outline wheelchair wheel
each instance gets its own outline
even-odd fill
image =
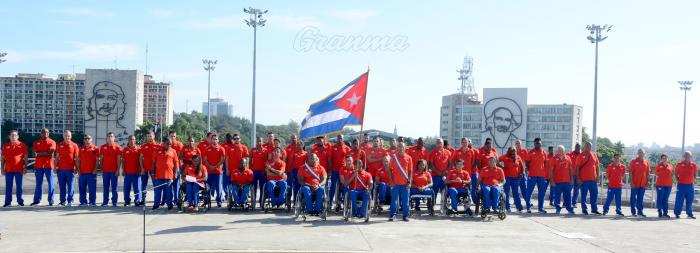
[[[321,208],[321,219],[325,221],[327,218],[328,211],[329,207],[325,206]],[[329,200],[328,193],[326,192],[324,192],[322,203],[324,203],[325,204],[330,202]]]
[[[261,207],[264,212],[264,213],[268,213],[270,211],[271,205],[272,204],[267,201],[268,196],[267,196],[268,194],[265,188],[263,188],[262,191],[262,202]]]
[[[258,188],[253,184],[251,187],[251,192],[249,193],[250,197],[250,201],[251,200],[249,204],[250,208],[250,210],[254,211],[256,207],[257,201],[257,194]]]
[[[227,189],[228,194],[227,203],[227,207],[228,211],[232,211],[233,209],[233,204],[234,204],[232,191],[231,188],[233,188],[229,186],[229,189]]]
[[[291,211],[293,203],[292,200],[292,194],[293,196],[292,187],[289,185],[287,185],[285,195],[285,200],[286,212],[288,213]]]
[[[304,221],[306,220],[305,207],[305,203],[303,198],[303,194],[301,194],[301,191],[298,191],[296,196],[295,198],[294,217],[296,220],[300,215]]]
[[[179,196],[177,206],[180,211],[183,211],[184,208],[183,208],[186,197],[186,185],[187,184],[183,183],[180,188],[179,191]]]
[[[211,208],[211,190],[208,184],[205,184],[205,189],[202,191],[200,191],[200,194],[203,194],[202,198],[203,206],[202,205],[203,210],[205,213],[209,211]]]
[[[502,190],[500,193],[499,210],[498,217],[500,220],[504,220],[506,217],[505,205],[506,203],[505,195]]]
[[[350,202],[349,195],[349,190],[344,196],[343,211],[343,213],[342,213],[344,221],[346,221],[346,222],[350,220],[352,216],[352,206]]]
[[[480,213],[481,218],[484,219],[488,216],[487,213],[488,210],[487,209],[485,206],[484,196],[482,191],[479,191],[478,194],[479,202],[480,202],[479,206],[478,206],[480,210],[477,211],[477,213]]]
[[[481,191],[477,189],[476,194],[476,199],[472,200],[474,201],[475,213],[477,215],[479,215],[482,208],[482,198]]]
[[[451,200],[447,195],[447,187],[445,187],[441,192],[441,197],[442,199],[440,209],[441,215],[446,216],[448,212],[448,208],[451,207]]]
[[[381,203],[379,203],[378,192],[378,184],[375,184],[373,188],[371,196],[372,196],[372,212],[374,212],[378,215],[379,215],[381,211],[380,212]]]
[[[371,214],[371,208],[372,210],[371,204],[373,203],[373,199],[371,195],[368,195],[369,197],[368,203],[367,207],[365,211],[365,217],[364,222],[367,223],[369,222]]]

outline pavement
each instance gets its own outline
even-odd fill
[[[230,212],[223,208],[215,208],[207,213],[189,214],[172,211],[147,209],[145,217],[146,231],[146,251],[151,252],[468,252],[556,252],[564,250],[571,252],[700,252],[700,221],[684,218],[667,220],[654,217],[655,210],[647,209],[648,218],[607,216],[557,215],[548,207],[549,214],[511,214],[504,220],[484,220],[468,217],[416,216],[409,222],[397,221],[388,223],[386,213],[372,218],[369,223],[343,221],[339,215],[333,214],[325,222],[311,216],[306,222],[293,219],[291,215],[283,211],[266,214],[258,211],[246,212]],[[141,252],[143,248],[143,209],[135,207],[66,207],[40,205],[34,206],[0,208],[0,252]],[[623,211],[629,214],[629,209],[625,207]],[[32,196],[26,195],[25,202]]]

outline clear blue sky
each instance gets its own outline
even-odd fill
[[[473,57],[477,92],[486,87],[528,87],[530,104],[571,103],[584,106],[585,126],[592,126],[593,80],[593,45],[586,40],[585,25],[593,23],[615,25],[600,50],[599,135],[622,141],[629,145],[641,142],[680,146],[683,96],[675,81],[696,80],[695,86],[700,86],[700,32],[699,2],[695,1],[531,1],[340,1],[200,1],[196,4],[170,1],[48,1],[38,4],[22,1],[4,1],[0,11],[0,51],[8,51],[7,62],[0,65],[0,76],[10,76],[20,72],[55,74],[72,72],[72,65],[79,72],[86,68],[112,68],[116,57],[119,69],[145,69],[145,45],[149,45],[149,71],[156,79],[170,81],[175,85],[175,112],[185,111],[187,99],[191,110],[199,110],[206,99],[206,73],[202,68],[201,58],[219,59],[219,63],[212,75],[212,95],[232,101],[235,115],[249,117],[251,108],[252,30],[244,25],[242,8],[252,6],[269,10],[267,26],[258,32],[258,123],[282,124],[292,120],[301,121],[309,104],[328,95],[371,67],[365,127],[391,131],[396,123],[400,134],[411,136],[436,136],[439,132],[439,111],[441,96],[457,91],[458,83],[456,71],[466,53]],[[409,47],[402,51],[333,52],[313,50],[304,53],[294,49],[295,36],[306,26],[316,26],[322,35],[405,36]],[[700,87],[689,93],[687,143],[700,142]]]

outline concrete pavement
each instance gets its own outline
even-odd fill
[[[700,252],[700,221],[683,219],[660,220],[654,217],[647,218],[606,216],[576,216],[512,214],[505,220],[481,221],[481,219],[460,217],[456,218],[420,216],[408,222],[387,222],[386,214],[373,218],[369,224],[343,222],[338,215],[332,215],[326,222],[310,216],[307,222],[294,221],[289,213],[279,212],[267,214],[260,212],[238,213],[216,208],[208,213],[187,214],[164,210],[146,211],[146,251],[175,252],[311,252],[484,252],[552,252],[564,250],[574,252]],[[140,252],[142,247],[142,209],[134,207],[83,208],[71,207],[20,207],[0,208],[0,252]],[[647,209],[647,214],[653,215],[655,210]]]

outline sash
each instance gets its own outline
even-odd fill
[[[399,170],[404,178],[408,181],[410,180],[409,177],[403,168],[398,159],[395,153],[394,152],[393,157],[396,163]]]
[[[307,165],[309,164],[304,163],[305,168],[307,172],[311,174],[316,180],[321,181],[320,177]]]
[[[355,179],[355,180],[359,182],[359,183],[365,190],[368,189],[366,185],[364,183],[359,177],[360,177],[360,174],[359,173]]]

